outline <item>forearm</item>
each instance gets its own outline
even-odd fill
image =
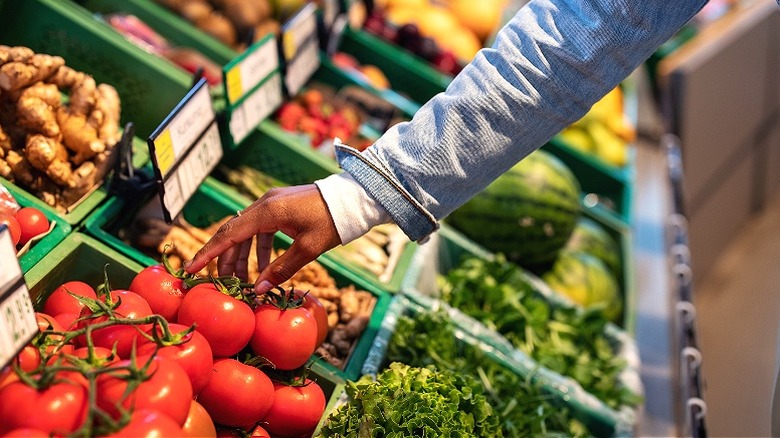
[[[657,0],[605,0],[585,1],[563,0],[534,0],[524,7],[499,33],[493,47],[481,50],[472,62],[455,78],[447,89],[420,108],[411,121],[394,126],[361,155],[340,151],[340,163],[387,211],[413,241],[424,237],[437,227],[435,223],[480,191],[495,178],[583,115],[591,105],[625,78],[661,44],[669,38],[705,4],[705,0],[673,2]]]

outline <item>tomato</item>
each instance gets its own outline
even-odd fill
[[[182,428],[175,420],[162,412],[151,409],[142,408],[134,410],[128,423],[120,430],[107,436],[117,438],[150,438],[173,437],[179,437],[183,436]]]
[[[198,438],[213,438],[217,436],[217,432],[213,421],[204,407],[200,403],[195,400],[192,400],[187,418],[182,428],[184,438],[185,437]]]
[[[274,402],[270,410],[264,419],[264,426],[266,430],[275,436],[296,437],[306,434],[311,435],[318,424],[324,412],[326,404],[326,398],[322,389],[316,382],[307,378],[303,385],[295,386],[274,382]]]
[[[270,409],[273,402],[274,391],[273,384],[270,379],[263,371],[230,358],[215,359],[212,370],[212,374],[208,384],[198,396],[198,400],[208,412],[214,422],[226,426],[246,428],[251,426],[263,419]]]
[[[302,298],[303,302],[302,307],[310,311],[317,323],[317,346],[321,345],[327,337],[329,331],[328,318],[327,312],[325,308],[317,297],[309,293],[296,289],[295,294],[296,298]]]
[[[48,353],[58,352],[65,353],[72,351],[73,345],[64,345],[63,340],[64,336],[60,334],[55,334],[51,332],[64,332],[65,330],[61,324],[52,316],[41,312],[36,312],[36,321],[41,334],[34,338],[33,343],[37,346],[45,346],[45,351]]]
[[[41,355],[39,350],[35,346],[27,344],[22,350],[14,359],[15,363],[25,372],[30,372],[36,369],[40,365],[41,361]]]
[[[37,236],[46,233],[49,229],[50,225],[48,219],[42,211],[34,207],[23,207],[13,215],[18,222],[21,230],[20,235],[19,245],[25,245],[28,241]]]
[[[190,326],[196,323],[196,328],[209,342],[214,357],[227,357],[235,355],[248,344],[254,330],[254,320],[252,310],[249,305],[219,291],[214,284],[207,283],[195,286],[189,290],[182,301],[177,320],[179,324]]]
[[[11,366],[6,366],[0,370],[0,389],[1,389],[11,383],[19,380],[18,376]]]
[[[19,428],[11,431],[3,435],[3,438],[49,438],[50,434],[39,429],[31,428]]]
[[[82,386],[66,383],[55,383],[44,389],[37,390],[20,381],[16,381],[0,389],[0,433],[19,428],[32,428],[39,429],[47,433],[67,434],[76,430],[84,423],[88,409],[87,389]]]
[[[47,314],[55,316],[64,313],[71,313],[80,314],[85,305],[71,295],[71,293],[78,296],[98,300],[95,291],[89,284],[79,281],[69,281],[57,287],[49,296],[46,300],[43,307],[43,312]]]
[[[12,214],[4,213],[0,213],[0,224],[6,225],[10,234],[12,242],[15,246],[19,244],[21,236],[21,228],[18,221],[16,219]]]
[[[134,344],[140,336],[139,333],[150,329],[151,324],[132,325],[124,324],[119,324],[92,331],[93,345],[111,349],[116,344],[117,354],[122,358],[128,358]],[[124,318],[138,320],[152,315],[152,311],[146,301],[140,296],[133,292],[126,290],[113,290],[110,294],[114,302],[121,300],[120,304],[115,310],[116,315]],[[107,316],[100,316],[95,318],[79,321],[79,327],[83,327],[109,320]],[[93,313],[87,308],[83,308],[81,317],[89,316]],[[86,346],[86,337],[79,337],[78,345]]]
[[[271,437],[267,430],[261,426],[257,426],[252,432],[251,436],[249,437],[256,438],[271,438]]]
[[[184,339],[182,344],[163,347],[157,349],[157,344],[151,341],[145,340],[140,343],[137,351],[139,355],[152,354],[157,350],[156,355],[168,357],[176,361],[185,371],[190,379],[194,395],[199,394],[207,384],[210,377],[213,363],[212,351],[207,339],[196,330],[188,334]],[[182,324],[170,323],[169,330],[174,334],[179,334],[190,328]]]
[[[83,347],[74,350],[71,354],[76,357],[83,360],[96,368],[103,368],[115,364],[120,361],[120,358],[109,349],[104,347],[93,347],[91,357],[90,356],[90,351],[88,347]]]
[[[317,323],[312,315],[307,309],[301,307],[295,308],[281,309],[273,304],[267,303],[259,305],[255,310],[255,319],[254,332],[250,341],[250,345],[253,351],[267,360],[277,369],[286,370],[292,370],[304,365],[315,351],[318,333]]]
[[[61,314],[54,315],[54,319],[63,327],[67,330],[75,330],[77,327],[77,321],[81,315],[78,313],[59,313]]]
[[[169,322],[175,322],[178,310],[184,297],[182,289],[182,280],[169,273],[163,265],[153,265],[145,268],[136,275],[129,286],[129,290],[134,292],[143,297],[148,303],[153,312],[162,316]]]
[[[191,383],[185,371],[171,358],[155,356],[145,372],[148,379],[140,382],[128,396],[123,396],[128,386],[127,377],[131,374],[126,370],[119,370],[115,373],[101,374],[97,379],[96,401],[98,406],[114,418],[118,418],[120,414],[118,406],[128,410],[132,408],[138,409],[145,408],[157,410],[171,417],[180,426],[184,424],[188,414],[191,400],[193,396]],[[135,363],[138,368],[142,368],[151,356],[145,355],[139,355]],[[132,360],[123,360],[115,364],[116,367],[124,367],[132,365]]]

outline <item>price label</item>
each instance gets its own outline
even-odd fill
[[[157,180],[158,190],[161,198],[165,220],[170,223],[178,215],[197,188],[214,168],[222,157],[223,151],[215,115],[205,78],[201,79],[190,91],[148,139],[148,144]]]
[[[251,46],[241,55],[226,66],[224,72],[224,82],[229,105],[233,105],[279,68],[278,49],[275,37],[271,33]]]
[[[35,335],[38,330],[34,308],[19,265],[14,246],[7,228],[3,226],[0,230],[0,367],[7,365]]]
[[[290,96],[295,95],[311,77],[319,67],[320,63],[319,54],[319,43],[317,30],[316,7],[315,3],[309,3],[283,26],[281,39],[282,51],[285,62],[285,85]]]
[[[282,104],[282,86],[281,75],[277,72],[270,77],[254,92],[248,96],[238,105],[231,110],[229,125],[230,133],[234,144],[240,143],[256,127],[277,108]]]

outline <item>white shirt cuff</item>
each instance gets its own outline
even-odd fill
[[[327,205],[341,240],[342,244],[346,244],[360,237],[375,226],[392,221],[387,211],[374,198],[370,196],[360,184],[353,179],[348,172],[337,173],[315,182],[323,198]]]

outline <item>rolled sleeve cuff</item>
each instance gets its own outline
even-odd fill
[[[364,190],[362,186],[347,173],[338,173],[315,182],[330,212],[342,243],[346,244],[362,236],[373,227],[390,221],[390,217],[385,209]]]
[[[411,240],[423,243],[434,232],[439,228],[439,223],[432,214],[428,211],[388,172],[369,160],[354,148],[341,144],[336,144],[336,151],[337,159],[342,169],[349,173],[365,190],[374,199],[382,205],[390,217]]]

